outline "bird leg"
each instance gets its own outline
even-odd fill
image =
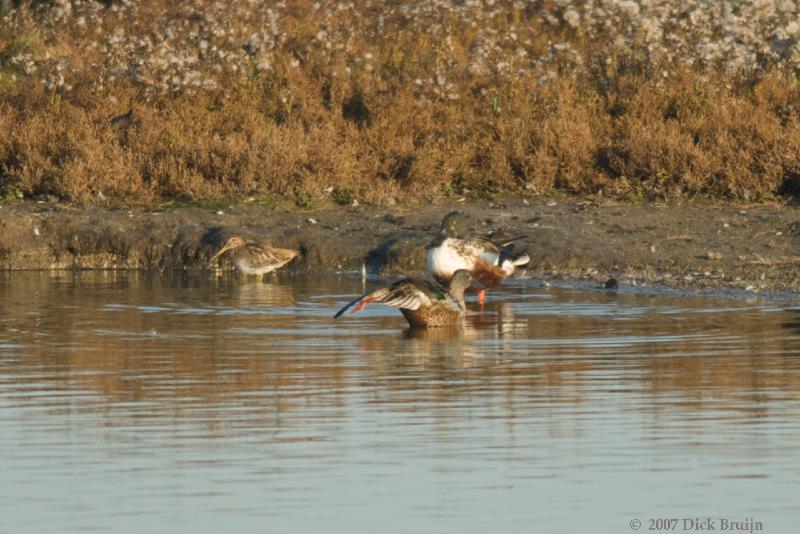
[[[478,293],[477,295],[479,304],[482,306],[484,305],[485,299],[485,290],[483,289],[481,289]]]

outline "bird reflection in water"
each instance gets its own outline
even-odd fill
[[[231,295],[237,306],[240,307],[261,306],[268,307],[285,307],[294,305],[296,301],[295,291],[293,286],[282,283],[276,279],[272,283],[266,284],[261,282],[261,280],[251,280],[247,281],[235,280],[230,284]]]

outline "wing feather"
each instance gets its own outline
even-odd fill
[[[430,299],[412,280],[402,280],[390,286],[389,293],[380,301],[387,305],[399,308],[403,308],[412,310],[416,310],[423,306],[431,305]]]
[[[427,306],[431,304],[431,299],[426,293],[416,286],[413,281],[407,279],[397,282],[388,288],[383,288],[357,298],[350,302],[339,310],[333,318],[337,318],[349,309],[354,307],[353,312],[359,311],[371,302],[380,302],[389,306],[404,309],[417,310],[422,306]]]

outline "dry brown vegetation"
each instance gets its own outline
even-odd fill
[[[329,201],[385,204],[501,194],[538,195],[559,192],[633,198],[696,196],[754,201],[800,191],[800,85],[795,74],[794,13],[771,12],[763,19],[781,27],[781,48],[760,49],[759,39],[772,39],[772,29],[724,48],[726,28],[701,20],[721,42],[719,52],[698,45],[709,37],[695,36],[696,20],[684,29],[670,18],[670,2],[654,2],[648,13],[628,2],[609,3],[601,24],[595,3],[427,2],[395,7],[363,0],[352,2],[215,2],[157,0],[106,5],[92,2],[39,3],[9,13],[0,24],[0,194],[6,198],[53,196],[63,200],[116,205],[229,197],[284,198],[306,207]],[[654,21],[665,25],[658,38],[644,32]]]

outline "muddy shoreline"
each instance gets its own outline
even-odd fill
[[[279,246],[301,248],[304,256],[288,268],[305,271],[361,270],[364,265],[371,273],[403,274],[424,272],[424,248],[435,232],[443,215],[455,208],[464,213],[474,234],[494,237],[528,235],[518,246],[527,250],[533,261],[524,274],[531,277],[603,281],[613,277],[623,284],[660,284],[670,287],[800,291],[800,214],[790,205],[645,205],[545,199],[537,201],[479,202],[416,207],[412,209],[362,206],[311,211],[282,211],[244,203],[216,211],[191,206],[156,210],[113,210],[71,207],[58,203],[8,203],[0,205],[0,270],[105,269],[175,270],[214,269],[208,262],[224,237],[237,232]]]

